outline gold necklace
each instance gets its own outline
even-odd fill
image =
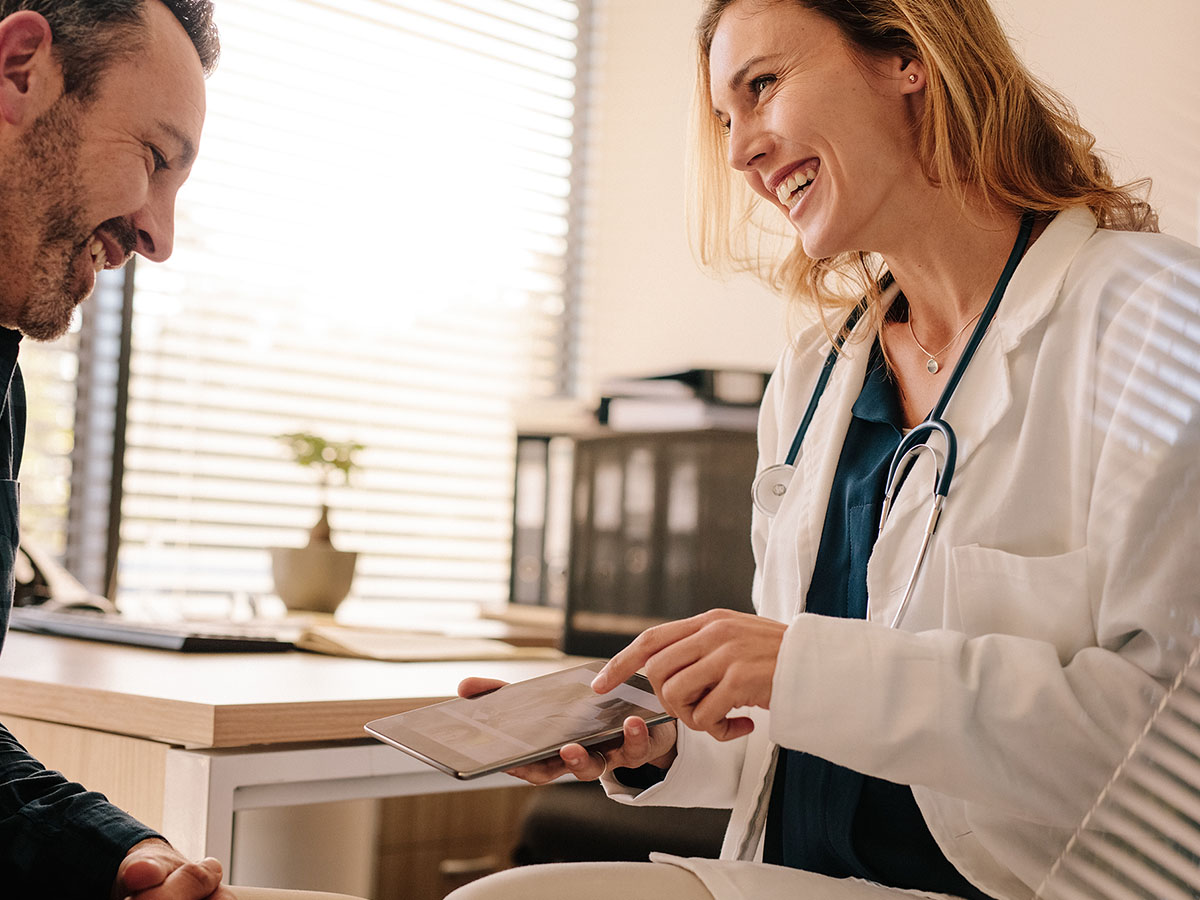
[[[966,323],[959,330],[938,352],[932,353],[923,346],[917,338],[913,329],[911,314],[909,315],[908,322],[910,333],[917,346],[927,357],[926,369],[931,374],[937,374],[941,367],[937,360],[940,355],[950,348],[972,323],[981,315],[982,311],[974,316]]]

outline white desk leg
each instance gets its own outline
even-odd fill
[[[400,752],[373,742],[358,744],[317,745],[233,750],[168,750],[163,815],[163,833],[180,851],[191,858],[214,856],[224,863],[228,872],[233,870],[232,852],[234,819],[236,810],[288,806],[329,801],[435,793],[514,786],[520,783],[502,774],[467,782],[457,781]]]
[[[214,856],[228,867],[232,857],[234,800],[235,785],[215,771],[214,758],[206,753],[172,749],[167,754],[162,818],[164,836],[183,854],[192,859]]]

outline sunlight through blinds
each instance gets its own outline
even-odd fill
[[[303,545],[321,500],[314,476],[291,461],[277,434],[304,431],[364,445],[353,482],[329,493],[335,547],[360,553],[353,598],[493,601],[507,598],[514,442],[511,404],[557,391],[563,379],[579,5],[567,0],[222,0],[218,8],[224,55],[209,85],[208,114],[200,158],[179,199],[176,251],[169,263],[137,270],[118,587],[122,598],[210,597],[271,592],[268,547]]]
[[[1200,646],[1173,687],[1038,892],[1039,900],[1190,900],[1200,895]]]

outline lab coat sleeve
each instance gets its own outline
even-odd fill
[[[1167,683],[1180,671],[1200,631],[1200,540],[1200,261],[1191,259],[1140,277],[1089,287],[1101,293],[1091,360],[1095,402],[1076,465],[1092,468],[1084,544],[1053,565],[989,550],[996,564],[991,578],[974,581],[972,602],[1003,603],[1026,591],[1020,602],[1048,618],[1081,608],[1095,635],[1065,657],[1053,643],[1025,634],[966,634],[944,628],[908,634],[877,623],[799,615],[788,628],[776,674],[776,696],[788,685],[819,685],[800,702],[772,709],[771,736],[777,742],[887,780],[922,787],[998,816],[1067,830],[1077,825],[1140,731]],[[1067,577],[1037,577],[1051,571],[1078,573]]]
[[[631,805],[694,807],[728,809],[733,807],[737,791],[746,742],[745,738],[722,743],[703,732],[695,732],[680,726],[677,747],[678,755],[662,782],[641,790],[620,784],[609,773],[602,779],[607,795],[619,802]]]

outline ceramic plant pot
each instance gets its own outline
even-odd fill
[[[349,592],[354,576],[357,553],[335,549],[331,543],[328,519],[328,508],[323,506],[321,516],[311,531],[308,545],[301,548],[270,548],[272,571],[276,592],[289,610],[333,613]]]
[[[272,572],[277,593],[289,610],[332,613],[349,592],[353,579],[357,553],[335,549],[331,546],[310,545],[302,548],[271,548]]]

